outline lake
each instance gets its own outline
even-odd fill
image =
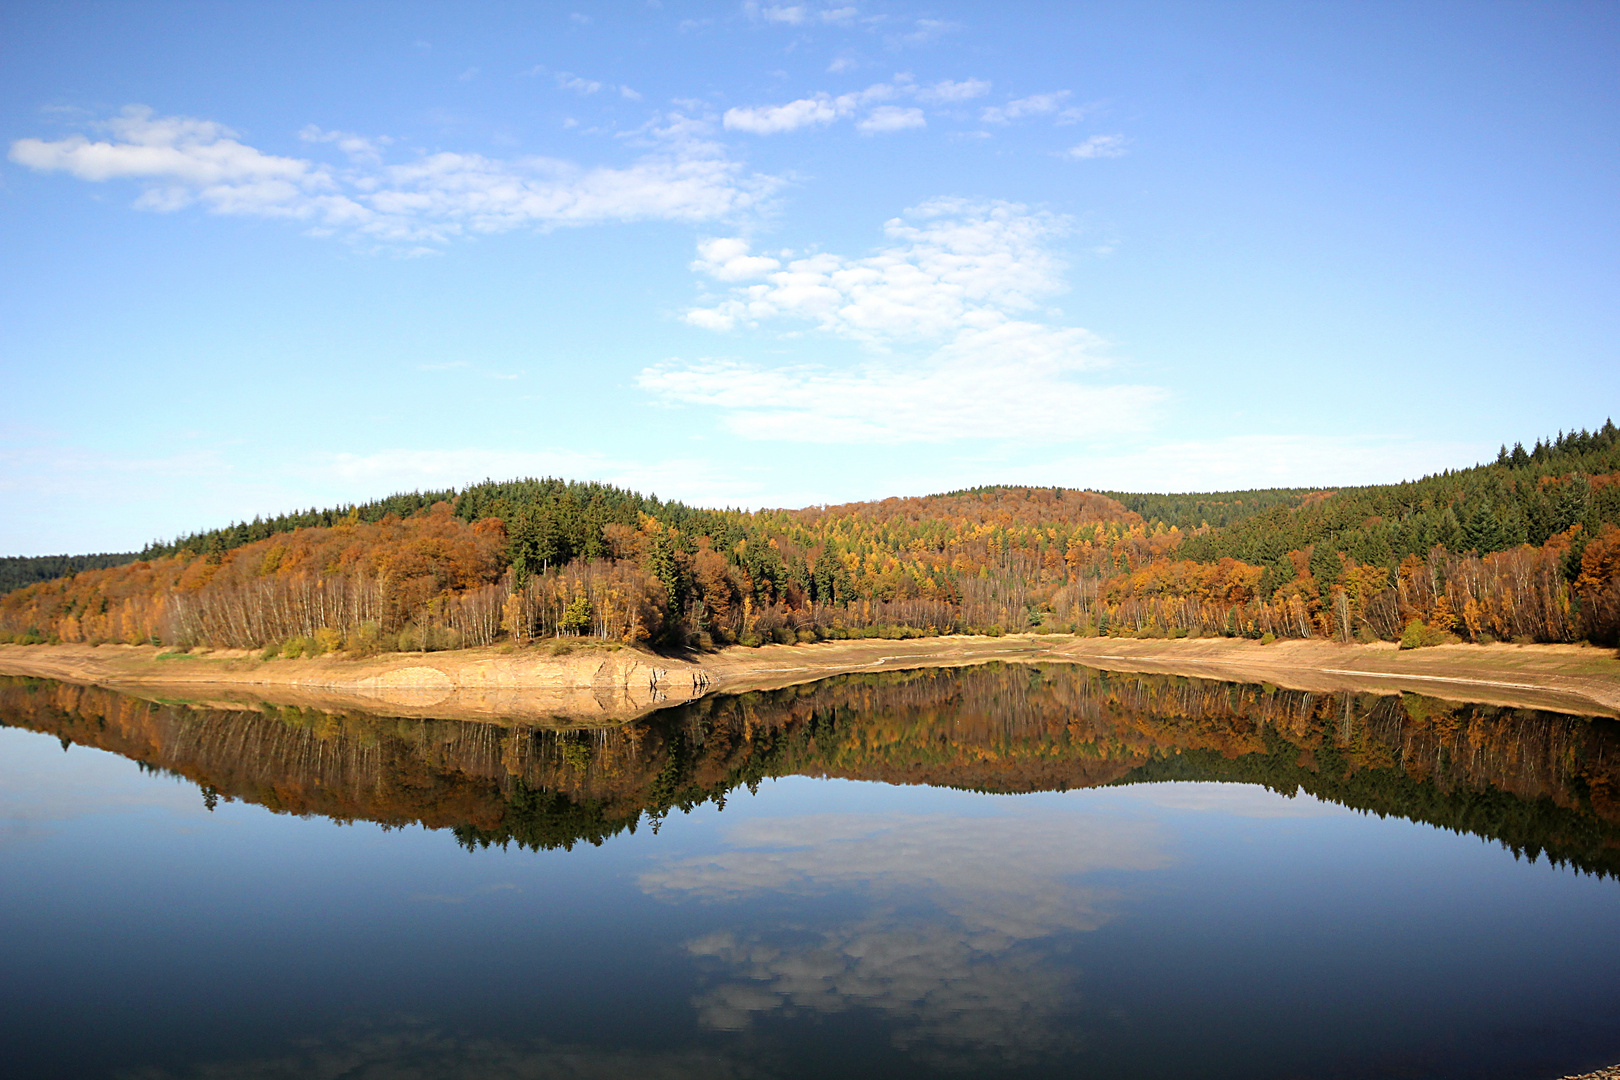
[[[571,731],[258,705],[151,700],[34,679],[0,678],[0,1052],[6,1076],[171,1078],[710,1077],[1534,1078],[1544,1080],[1620,1061],[1620,732],[1614,719],[1362,693],[1327,694],[1063,665],[997,665],[845,677],[779,691],[702,699],[615,729]]]

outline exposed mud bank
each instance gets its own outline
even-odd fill
[[[1613,650],[1581,645],[1461,645],[1400,652],[1391,644],[1361,645],[1282,640],[1269,645],[1238,639],[1145,640],[1047,635],[845,641],[669,656],[623,647],[506,647],[420,654],[261,660],[254,654],[222,650],[173,655],[149,646],[0,645],[0,673],[39,676],[121,689],[147,696],[227,703],[251,700],[521,724],[613,724],[714,691],[770,689],[857,671],[963,666],[988,662],[1070,661],[1109,670],[1160,672],[1272,684],[1290,689],[1407,691],[1456,700],[1620,716],[1620,659]]]

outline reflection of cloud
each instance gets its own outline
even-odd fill
[[[967,819],[945,815],[826,815],[749,821],[733,829],[729,836],[736,850],[682,860],[645,873],[639,880],[646,891],[667,897],[732,900],[767,891],[812,894],[860,887],[876,894],[929,892],[937,903],[981,929],[994,929],[1013,937],[1036,937],[1060,928],[1092,929],[1101,919],[1076,903],[1079,893],[1064,879],[1105,869],[1146,870],[1167,865],[1157,831],[1148,823],[1078,816],[1044,817],[1016,814]]]
[[[190,817],[205,813],[196,786],[168,777],[144,776],[136,772],[127,759],[108,752],[76,746],[66,755],[56,738],[36,732],[12,729],[0,731],[0,844],[40,838],[50,834],[62,822],[89,815],[124,814],[159,810]]]
[[[1114,893],[1071,883],[1075,876],[1105,870],[1149,870],[1167,865],[1160,834],[1152,823],[1109,817],[1013,814],[976,818],[941,815],[817,815],[746,822],[729,833],[734,850],[679,860],[641,875],[642,888],[659,897],[731,901],[766,893],[805,895],[857,891],[873,898],[876,907],[863,918],[827,928],[779,928],[714,934],[686,943],[690,954],[724,969],[724,975],[695,1001],[702,1022],[717,1029],[740,1030],[758,1013],[877,1008],[892,1017],[897,1046],[944,1048],[1016,1057],[1046,1053],[1070,1039],[1056,1017],[1073,1002],[1069,976],[1049,962],[1045,939],[1060,933],[1093,930],[1107,920]]]
[[[1237,817],[1270,818],[1337,816],[1350,815],[1352,811],[1340,805],[1319,800],[1300,789],[1294,796],[1286,797],[1251,784],[1212,782],[1173,782],[1129,787],[1120,790],[1126,794],[1156,806],[1168,809],[1221,813]]]
[[[201,1063],[178,1071],[150,1068],[120,1073],[121,1080],[203,1080],[353,1080],[459,1080],[466,1077],[481,1080],[615,1080],[628,1076],[646,1080],[731,1080],[769,1075],[756,1064],[700,1050],[637,1051],[554,1045],[540,1041],[458,1037],[423,1026],[405,1024],[352,1036],[310,1040],[282,1057]]]
[[[783,942],[770,933],[712,935],[686,944],[692,955],[725,966],[727,977],[694,999],[701,1024],[720,1030],[744,1030],[759,1013],[834,1013],[856,1008],[880,1009],[894,1022],[893,1043],[905,1050],[952,1048],[1018,1059],[1054,1050],[1069,1041],[1053,1019],[1060,1006],[1072,1000],[1072,976],[1048,963],[1039,944],[972,930],[947,917],[929,923],[890,907],[867,919]]]

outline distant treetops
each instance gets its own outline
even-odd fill
[[[4,560],[5,585],[22,585],[0,598],[0,635],[15,641],[143,641],[262,649],[268,654],[439,648],[562,636],[709,646],[838,637],[1048,631],[1147,636],[1225,635],[1399,640],[1411,645],[1446,640],[1614,641],[1620,629],[1620,431],[1605,426],[1503,450],[1494,463],[1390,485],[1170,495],[1090,492],[1059,488],[999,487],[797,510],[706,510],[599,484],[547,479],[494,482],[256,520],[150,545],[139,554]]]

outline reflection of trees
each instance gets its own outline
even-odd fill
[[[649,817],[653,822],[769,776],[803,774],[999,791],[1052,790],[1167,779],[1241,780],[1290,794],[1300,787],[1329,800],[1498,839],[1512,848],[1603,873],[1620,872],[1620,725],[1608,720],[1406,696],[1305,692],[1170,676],[1103,673],[1070,665],[990,665],[976,668],[846,676],[782,690],[703,699],[610,731],[566,732],[280,708],[218,709],[148,702],[105,691],[34,680],[0,679],[0,715],[5,722],[104,748],[183,776],[224,798],[250,801],[285,812],[455,829],[462,843],[552,847],[600,841]]]

